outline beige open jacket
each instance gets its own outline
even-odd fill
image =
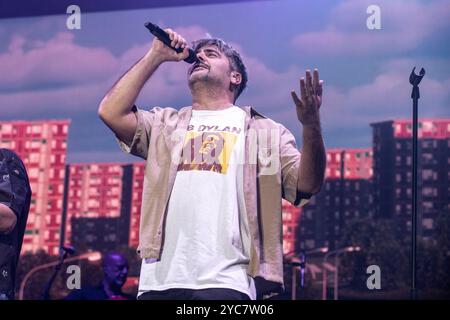
[[[245,160],[243,164],[244,180],[244,197],[251,237],[251,255],[247,273],[255,279],[258,294],[268,294],[283,291],[282,222],[282,198],[299,207],[307,203],[311,195],[302,193],[297,190],[297,184],[300,161],[300,153],[297,149],[294,136],[283,126],[263,116],[250,107],[242,107],[246,113],[245,124]],[[166,209],[175,179],[183,145],[185,135],[192,113],[192,106],[179,109],[155,107],[149,111],[133,108],[138,120],[136,131],[131,146],[119,140],[119,144],[124,151],[140,157],[146,160],[141,212],[138,253],[143,258],[160,258],[164,240],[164,228]]]

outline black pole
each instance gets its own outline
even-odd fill
[[[55,267],[51,277],[50,278],[47,282],[44,288],[43,296],[43,300],[50,300],[50,291],[54,281],[64,262],[65,258],[66,258],[68,253],[66,251],[62,251],[60,255],[58,264]]]
[[[413,101],[413,152],[413,164],[412,171],[413,169],[412,190],[412,212],[413,210],[412,219],[412,274],[412,286],[411,299],[416,301],[417,295],[416,281],[417,279],[417,268],[416,264],[417,254],[417,148],[418,126],[418,102],[415,98]]]
[[[412,244],[411,259],[412,273],[411,296],[412,301],[417,299],[417,267],[416,263],[417,255],[417,189],[418,147],[418,100],[420,97],[419,84],[425,74],[425,70],[422,68],[419,75],[415,75],[415,66],[410,75],[409,81],[413,86],[411,96],[413,100],[413,127],[412,142],[413,146],[412,173],[412,228],[411,232]]]
[[[63,204],[62,215],[60,231],[60,247],[62,247],[65,245],[66,241],[65,237],[66,233],[67,216],[68,200],[68,195],[70,176],[70,165],[66,164],[65,167],[64,185],[63,198]],[[67,239],[67,242],[70,243],[72,239]]]
[[[51,288],[55,279],[61,268],[64,263],[65,260],[69,254],[73,255],[75,252],[75,248],[71,246],[63,246],[61,247],[60,248],[60,254],[58,263],[55,267],[53,272],[50,278],[47,282],[44,289],[43,296],[43,300],[51,300],[50,293]]]

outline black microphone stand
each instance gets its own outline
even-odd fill
[[[413,148],[412,187],[412,249],[411,253],[412,269],[411,299],[414,300],[417,298],[417,290],[416,286],[417,274],[416,260],[417,250],[417,160],[418,156],[417,154],[418,124],[418,100],[420,97],[419,87],[418,86],[425,74],[425,70],[422,68],[419,75],[415,75],[415,66],[410,74],[409,81],[411,85],[413,85],[411,96],[413,100],[413,132],[412,136],[413,144]]]
[[[74,253],[74,249],[72,248],[61,247],[60,250],[59,262],[58,263],[55,267],[52,275],[46,284],[45,287],[43,295],[43,300],[51,300],[50,297],[50,290],[56,277],[64,263],[64,261],[70,253]]]

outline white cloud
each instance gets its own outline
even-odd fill
[[[344,55],[368,55],[384,53],[401,53],[415,48],[428,37],[435,36],[449,31],[450,23],[450,6],[448,1],[421,2],[410,0],[382,0],[375,2],[381,8],[381,30],[367,30],[366,25],[367,14],[365,9],[374,2],[370,0],[348,0],[338,5],[331,15],[329,24],[322,30],[300,34],[293,38],[292,44],[302,54],[327,56]]]
[[[53,86],[59,86],[95,82],[110,76],[117,71],[117,60],[109,51],[103,48],[89,48],[80,46],[74,43],[74,35],[68,32],[63,32],[57,34],[47,42],[25,38],[21,36],[13,36],[6,52],[0,55],[0,91],[24,91],[38,87],[45,88]]]

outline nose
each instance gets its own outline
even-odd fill
[[[197,54],[198,61],[199,59],[202,63],[203,62],[205,61],[205,57],[203,51],[199,51]]]

